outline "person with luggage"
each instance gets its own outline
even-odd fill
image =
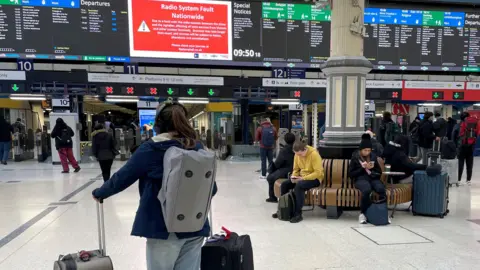
[[[62,118],[57,118],[55,126],[51,133],[51,137],[55,139],[55,145],[58,152],[63,169],[62,173],[69,173],[69,161],[74,169],[75,174],[81,169],[76,160],[73,153],[73,142],[72,138],[74,135],[74,131],[66,124]]]
[[[108,133],[102,124],[97,124],[94,129],[96,130],[92,133],[92,154],[96,157],[101,169],[104,182],[110,179],[111,172],[111,168],[116,155],[119,155],[118,151],[115,147],[115,141],[112,135]]]
[[[474,158],[474,150],[479,130],[478,127],[478,119],[470,116],[469,112],[463,112],[460,117],[461,121],[459,126],[458,139],[458,181],[461,181],[464,168],[466,163],[466,170],[467,176],[466,183],[470,185],[472,177]]]
[[[187,177],[190,182],[195,184],[195,190],[189,190],[189,194],[178,197],[182,199],[175,205],[193,208],[199,204],[198,199],[208,196],[208,200],[217,193],[217,187],[214,181],[214,173],[210,171],[205,174],[196,174],[197,170],[205,169],[197,164],[200,160],[196,163],[190,165],[194,168],[184,173],[180,170],[172,167],[176,164],[182,164],[184,156],[202,155],[212,161],[212,169],[215,161],[214,155],[204,150],[202,144],[196,140],[196,134],[187,117],[187,109],[182,105],[170,100],[158,107],[155,123],[156,136],[141,144],[126,164],[99,188],[92,192],[94,199],[101,200],[106,199],[124,190],[139,180],[140,201],[131,234],[135,236],[147,238],[146,245],[147,270],[171,269],[178,270],[200,268],[201,252],[205,237],[209,236],[210,226],[205,212],[199,219],[194,217],[192,222],[205,219],[204,223],[200,225],[199,230],[173,233],[169,226],[178,219],[164,214],[164,206],[160,200],[160,191],[165,197],[170,195],[161,188],[176,181],[178,189],[187,187],[178,182]],[[213,188],[208,187],[208,192],[198,194],[198,190],[206,190],[203,186],[199,189],[197,185],[213,181]],[[171,153],[178,153],[180,152],[184,154],[165,157]],[[164,182],[165,175],[168,171],[168,182]],[[181,176],[173,173],[181,171]],[[206,209],[210,205],[200,205]],[[213,180],[205,182],[205,178]],[[170,167],[164,169],[164,164]],[[175,161],[174,165],[171,160]]]
[[[392,117],[390,112],[384,112],[379,134],[380,136],[380,142],[384,147],[391,141],[393,141],[396,135],[401,133],[401,129],[399,125],[392,120]]]
[[[11,146],[12,136],[12,135],[14,131],[12,126],[2,117],[0,117],[0,160],[3,165],[7,165],[7,163],[9,156]]]
[[[267,169],[267,159],[269,166],[273,163],[273,152],[278,138],[278,134],[276,129],[271,122],[269,118],[265,118],[257,129],[256,132],[256,136],[255,140],[260,143],[261,170],[261,174],[260,179],[266,179]]]
[[[419,136],[419,147],[422,164],[427,164],[428,159],[427,156],[428,152],[433,148],[434,140],[435,142],[436,138],[434,131],[433,122],[433,113],[431,112],[425,112],[423,121],[422,121],[420,125]]]
[[[413,183],[413,175],[416,170],[425,170],[428,166],[423,164],[418,164],[412,161],[408,156],[406,150],[408,146],[408,137],[404,135],[397,135],[394,141],[389,143],[385,148],[383,156],[385,160],[385,164],[391,164],[391,171],[398,172],[402,172],[406,173],[402,176],[391,176],[394,183]]]
[[[448,117],[447,122],[447,136],[448,140],[453,140],[452,133],[453,135],[453,131],[457,123],[456,120],[451,117]]]
[[[267,177],[267,181],[269,186],[269,197],[265,202],[277,203],[278,199],[275,197],[274,190],[274,185],[275,181],[281,178],[287,178],[288,175],[293,169],[295,152],[294,154],[293,149],[293,145],[296,139],[295,135],[292,133],[286,133],[284,136],[284,140],[286,144],[280,151],[275,161],[269,168],[269,173]]]
[[[435,136],[439,138],[440,141],[444,139],[443,138],[447,137],[448,128],[448,124],[446,120],[442,117],[440,113],[436,112],[438,113],[435,113],[435,119],[436,119],[433,125]]]
[[[419,132],[421,120],[420,117],[416,116],[414,120],[410,125],[409,128],[409,132],[410,142],[409,147],[410,147],[408,156],[409,155],[416,162],[420,161],[421,157],[418,144],[419,142]]]
[[[308,145],[303,141],[296,141],[293,145],[293,150],[295,154],[294,161],[293,171],[290,178],[281,184],[281,196],[293,189],[295,194],[295,212],[293,218],[289,221],[292,223],[297,223],[303,221],[302,213],[302,209],[304,205],[305,196],[305,192],[313,188],[320,186],[322,180],[323,182],[324,173],[321,156],[316,149]],[[278,218],[278,214],[276,213],[271,216],[274,218]]]
[[[348,176],[354,180],[354,186],[359,189],[362,195],[361,196],[359,222],[361,224],[366,224],[367,220],[365,213],[372,203],[370,196],[373,189],[381,198],[386,198],[386,192],[385,187],[381,179],[382,170],[376,156],[372,151],[372,145],[370,137],[368,134],[363,134],[361,138],[359,149],[353,153],[353,154],[350,162]]]

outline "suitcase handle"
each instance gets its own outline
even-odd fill
[[[97,212],[97,221],[98,229],[99,245],[99,249],[102,255],[106,257],[106,249],[105,232],[104,217],[104,213],[103,200],[100,199],[96,204]]]

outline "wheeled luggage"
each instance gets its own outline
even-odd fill
[[[113,266],[112,262],[109,256],[106,256],[105,235],[104,216],[103,207],[103,203],[97,202],[97,222],[98,226],[99,246],[99,250],[83,251],[79,251],[79,252],[66,255],[60,255],[58,260],[54,262],[54,270],[112,270]]]
[[[412,211],[413,215],[417,215],[436,216],[442,218],[448,214],[448,198],[449,186],[447,173],[443,172],[440,174],[432,177],[427,175],[426,171],[414,171],[413,192]]]
[[[456,185],[454,186],[459,186],[458,175],[458,159],[441,159],[442,171],[443,172],[447,173],[449,181],[449,185],[451,186]]]

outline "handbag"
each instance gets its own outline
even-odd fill
[[[376,201],[372,201],[372,203],[365,213],[366,219],[367,217],[367,222],[373,225],[378,226],[387,225],[391,223],[389,223],[388,212],[388,208],[386,200],[386,198],[381,198],[380,200]]]

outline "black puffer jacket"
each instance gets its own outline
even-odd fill
[[[352,154],[352,157],[349,166],[349,174],[348,172],[349,177],[353,179],[354,181],[358,178],[362,176],[366,176],[372,179],[379,179],[382,173],[382,172],[379,162],[378,164],[377,156],[372,152],[370,155],[370,161],[374,161],[374,167],[369,171],[373,172],[369,175],[366,170],[362,166],[360,162],[365,160],[360,156],[359,151],[359,149]]]
[[[433,124],[434,132],[436,136],[442,138],[447,136],[448,126],[448,125],[447,121],[443,118],[439,117]]]
[[[419,141],[418,145],[421,147],[430,149],[433,147],[433,143],[435,139],[434,129],[432,121],[428,120],[423,120],[420,126],[419,135]]]
[[[10,142],[12,137],[13,129],[13,127],[2,117],[0,117],[0,142]]]
[[[419,170],[425,170],[427,166],[422,164],[417,164],[411,161],[408,157],[405,150],[404,146],[391,142],[385,147],[384,151],[383,156],[385,160],[385,164],[391,164],[391,171],[396,172],[403,172],[406,174],[402,176],[391,176],[396,184],[401,180],[410,176],[413,175],[414,171]]]
[[[292,144],[288,144],[282,148],[279,153],[274,163],[275,170],[279,170],[281,169],[287,172],[291,172],[293,171],[294,159],[293,145]]]
[[[73,145],[72,138],[74,135],[74,131],[65,123],[63,119],[59,118],[56,120],[56,124],[54,128],[51,133],[51,137],[56,139],[55,140],[55,145],[57,150],[61,149],[62,148],[73,148]],[[65,134],[68,136],[70,136],[70,140],[66,141],[62,140],[61,137]]]
[[[114,160],[116,151],[115,146],[115,141],[111,135],[104,129],[100,129],[92,133],[92,154],[99,160]]]

